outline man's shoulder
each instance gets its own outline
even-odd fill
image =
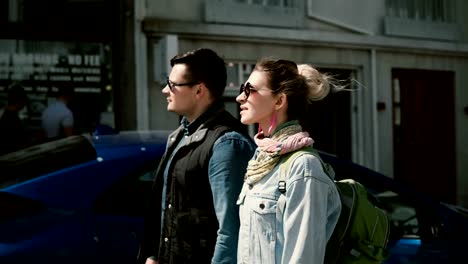
[[[245,134],[238,131],[228,131],[219,137],[214,143],[214,146],[222,144],[220,143],[237,142],[248,147],[253,150],[254,150],[256,146],[252,138],[249,136]]]
[[[236,126],[240,124],[241,124],[239,120],[233,116],[230,112],[225,109],[223,109],[215,113],[214,112],[212,116],[206,123],[211,124],[211,126],[218,126],[222,125],[227,126]]]
[[[237,139],[251,141],[251,138],[247,135],[239,131],[233,130],[229,131],[228,131],[220,136],[219,139],[228,140],[233,139],[231,140],[235,140]]]

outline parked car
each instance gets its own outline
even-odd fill
[[[0,263],[135,263],[143,227],[143,217],[148,200],[148,192],[152,185],[152,174],[164,152],[168,131],[122,132],[114,135],[92,136],[76,136],[39,145],[0,157]],[[437,202],[379,173],[326,153],[320,153],[324,160],[332,165],[335,170],[337,179],[352,178],[362,183],[378,200],[379,206],[388,212],[392,225],[391,236],[388,248],[392,254],[386,263],[455,263],[468,245],[468,213],[462,208]]]
[[[155,169],[164,153],[168,132],[164,131],[154,132],[123,132],[115,135],[95,136],[75,136],[35,146],[0,157],[0,263],[135,263],[138,248],[138,242],[141,237],[146,196],[152,182],[151,172]]]
[[[422,263],[459,263],[464,257],[464,251],[468,246],[468,215],[467,210],[461,207],[444,203],[417,192],[409,187],[377,172],[356,164],[348,160],[340,159],[332,155],[321,152],[321,158],[333,166],[336,174],[336,180],[351,178],[356,180],[365,186],[370,194],[376,198],[377,205],[386,211],[390,218],[391,224],[390,240],[387,246],[391,253],[385,264]],[[422,174],[421,184],[424,184],[424,179]]]

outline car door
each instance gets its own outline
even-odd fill
[[[150,167],[144,170],[138,170],[115,184],[101,195],[97,200],[93,208],[96,228],[96,239],[99,255],[108,261],[112,260],[112,263],[131,263],[135,261],[138,253],[139,247],[143,232],[143,221],[147,203],[149,200],[148,196],[152,185],[152,172],[153,168]]]

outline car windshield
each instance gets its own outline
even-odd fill
[[[97,155],[95,150],[90,140],[84,135],[74,136],[37,145],[1,156],[0,157],[0,189],[37,177],[41,175],[55,171],[88,161],[96,159]]]

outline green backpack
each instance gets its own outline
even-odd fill
[[[334,181],[340,194],[342,208],[339,219],[330,239],[327,244],[324,264],[337,263],[341,264],[354,263],[364,264],[369,263],[376,264],[381,263],[389,257],[389,252],[385,249],[389,238],[390,228],[389,219],[386,213],[368,199],[371,194],[368,193],[365,187],[358,182],[351,179],[344,179],[346,180]],[[328,164],[323,162],[315,149],[310,147],[296,151],[283,159],[279,169],[279,179],[278,186],[281,196],[278,202],[278,208],[283,214],[286,201],[285,197],[286,187],[286,181],[290,164],[299,156],[303,154],[312,154],[320,160],[326,174],[333,180],[334,172],[332,167]]]

